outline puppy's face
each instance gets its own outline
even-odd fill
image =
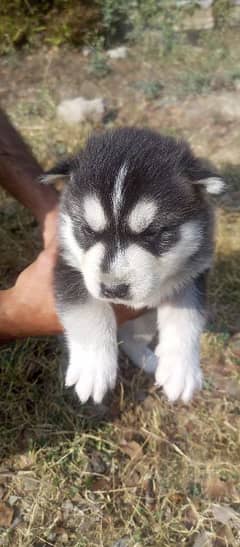
[[[166,295],[186,278],[191,276],[196,261],[208,268],[212,252],[212,236],[211,213],[201,186],[207,187],[216,194],[223,182],[213,176],[205,166],[193,157],[191,152],[186,145],[144,130],[122,129],[91,139],[84,152],[64,167],[65,171],[70,174],[70,180],[63,193],[60,228],[62,251],[67,262],[82,272],[86,286],[90,294],[96,298],[137,307],[156,304],[159,297]]]

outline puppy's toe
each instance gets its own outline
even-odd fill
[[[97,404],[101,403],[107,390],[107,386],[106,382],[102,381],[98,382],[95,382],[93,390],[93,399],[96,404]]]
[[[178,399],[179,399],[182,393],[184,386],[184,379],[180,374],[171,377],[163,384],[163,388],[165,393],[167,397],[170,402],[174,402]]]
[[[93,380],[92,376],[83,375],[78,381],[76,384],[75,388],[76,394],[77,392],[78,397],[82,403],[86,403],[90,397],[92,392],[93,384]]]
[[[179,361],[178,356],[161,359],[156,372],[156,385],[163,388],[163,390],[170,402],[174,402],[178,399],[182,399],[184,403],[188,403],[192,398],[195,391],[201,389],[202,379],[202,374],[197,362],[188,359]]]
[[[184,389],[181,397],[184,403],[186,404],[190,402],[192,398],[195,391],[199,391],[201,389],[202,385],[202,374],[200,369],[195,370],[191,371],[186,378],[185,383]]]
[[[101,370],[101,366],[98,370],[95,379],[93,389],[93,399],[96,404],[101,403],[106,393],[109,389],[111,390],[115,387],[117,374],[117,367],[110,363],[109,362],[109,366],[106,371]]]
[[[157,366],[155,377],[157,386],[162,387],[166,384],[171,374],[170,370],[166,367],[159,365]]]
[[[79,378],[79,367],[76,363],[72,363],[68,366],[65,379],[65,383],[66,387],[70,387],[76,384]]]

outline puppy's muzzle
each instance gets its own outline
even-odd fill
[[[102,283],[101,284],[101,292],[103,297],[114,299],[114,298],[119,299],[123,299],[128,297],[129,295],[129,285],[125,284],[121,284],[112,286],[107,286],[106,284]]]

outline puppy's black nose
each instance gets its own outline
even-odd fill
[[[129,289],[129,285],[125,284],[121,284],[114,286],[107,286],[103,283],[101,283],[101,289],[102,295],[108,298],[126,298],[128,295]]]

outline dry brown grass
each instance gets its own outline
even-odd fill
[[[234,186],[220,209],[216,258],[210,286],[210,321],[202,342],[202,364],[205,376],[204,388],[189,407],[180,404],[170,405],[153,386],[153,382],[123,359],[116,391],[99,408],[89,404],[81,406],[71,393],[63,388],[61,345],[58,339],[30,339],[0,348],[0,380],[1,384],[0,411],[0,503],[9,510],[10,526],[0,528],[0,545],[11,547],[67,546],[72,547],[163,547],[183,545],[189,547],[238,547],[240,543],[240,483],[239,344],[232,336],[240,330],[239,310],[240,300],[240,246],[239,241],[240,217],[236,201],[240,186],[239,170],[235,168]],[[39,95],[34,89],[34,102],[28,98],[14,105],[10,100],[9,107],[12,117],[33,146],[34,150],[46,166],[64,153],[70,152],[84,142],[90,126],[69,131],[56,122],[54,116],[54,100],[48,90]],[[1,199],[1,277],[3,285],[11,283],[18,272],[35,256],[40,244],[37,227],[28,213],[2,194]],[[193,126],[187,130],[197,142],[198,128]],[[232,173],[228,165],[227,171],[231,179]]]

